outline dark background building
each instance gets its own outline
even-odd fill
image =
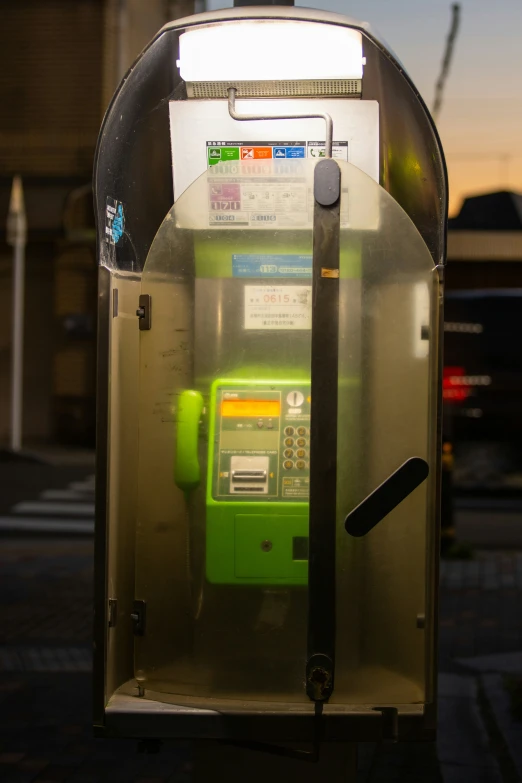
[[[167,20],[194,12],[191,1],[142,0],[4,0],[0,5],[0,49],[3,66],[0,70],[0,294],[4,309],[0,334],[0,444],[8,443],[10,402],[12,249],[6,244],[5,226],[13,175],[22,175],[28,227],[26,266],[23,425],[24,446],[51,443],[93,447],[94,443],[95,379],[96,269],[91,180],[95,147],[103,113],[118,83],[139,52]]]
[[[466,198],[458,216],[450,220],[445,311],[445,367],[446,432],[455,444],[455,485],[463,489],[516,493],[522,490],[522,274],[522,195],[504,191]]]

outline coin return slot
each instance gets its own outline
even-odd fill
[[[255,487],[249,486],[234,486],[233,490],[236,493],[248,493],[255,492],[264,493],[265,491],[264,487],[260,486]]]
[[[309,556],[309,538],[304,536],[297,536],[293,538],[292,555],[294,561],[304,561],[308,560]]]

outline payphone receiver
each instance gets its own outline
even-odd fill
[[[308,514],[310,435],[310,382],[301,380],[250,381],[224,378],[215,380],[210,389],[209,412],[209,434],[205,507],[206,579],[215,584],[269,586],[306,585],[308,564]],[[175,482],[184,492],[196,490],[202,478],[198,458],[199,421],[203,407],[203,397],[198,391],[183,391],[179,398]]]

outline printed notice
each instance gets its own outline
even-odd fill
[[[244,325],[245,329],[266,330],[306,330],[311,328],[311,286],[247,286],[245,288],[245,310]]]
[[[291,497],[308,498],[309,494],[309,477],[289,478],[285,477],[282,481],[282,493],[283,497]]]

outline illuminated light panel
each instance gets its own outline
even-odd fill
[[[269,80],[361,79],[363,70],[362,34],[354,29],[334,25],[296,21],[268,20],[227,22],[212,26],[189,29],[180,36],[178,65],[181,76],[186,82]]]
[[[274,417],[279,417],[281,408],[280,401],[276,400],[224,400],[221,404],[221,413],[222,417],[261,417],[265,416]]]

